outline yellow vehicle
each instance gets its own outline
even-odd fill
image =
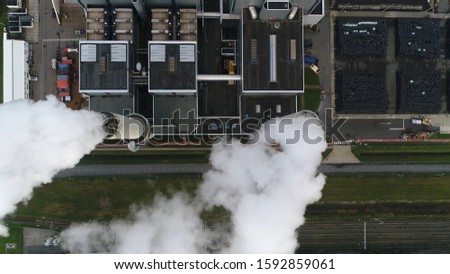
[[[235,74],[234,65],[234,61],[232,60],[228,60],[228,71],[229,75],[233,75]],[[229,80],[228,83],[228,85],[235,85],[235,81],[231,80]]]
[[[320,71],[319,67],[315,64],[311,64],[310,67],[317,75]]]

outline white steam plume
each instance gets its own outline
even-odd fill
[[[192,201],[188,198],[182,195],[176,195],[169,200],[161,197],[156,198],[154,204],[150,207],[145,207],[133,208],[129,220],[116,220],[107,225],[101,224],[96,222],[88,224],[76,224],[61,233],[63,240],[62,247],[74,253],[87,253],[98,252],[134,254],[143,253],[200,253],[203,247],[201,244],[207,241],[207,233],[204,232],[202,223],[199,217],[199,210],[192,206]]]
[[[315,124],[309,125],[308,129],[302,129],[308,125],[303,122],[313,120],[281,118],[264,125],[259,134],[255,143],[251,145],[236,144],[232,146],[222,145],[216,146],[211,155],[211,162],[214,168],[204,175],[205,181],[200,190],[201,199],[211,205],[221,205],[230,211],[233,225],[228,247],[222,252],[229,253],[293,253],[297,246],[297,240],[296,229],[304,223],[304,213],[307,205],[320,199],[325,177],[321,174],[317,176],[317,168],[320,164],[322,157],[321,152],[326,149],[326,144],[323,140],[323,130]],[[279,145],[279,149],[268,147],[266,143],[274,141]]]
[[[106,225],[92,224],[75,224],[63,233],[63,247],[71,252],[158,253],[183,253],[206,252],[203,246],[209,246],[222,253],[293,253],[297,245],[296,229],[304,223],[304,213],[307,205],[319,199],[325,182],[325,176],[316,172],[322,158],[321,152],[326,148],[323,129],[316,124],[308,124],[312,119],[302,116],[293,119],[287,118],[274,120],[270,127],[267,123],[255,138],[252,144],[241,144],[237,141],[232,144],[219,144],[214,146],[210,160],[213,168],[204,175],[204,180],[194,200],[182,199],[178,196],[169,200],[157,200],[153,207],[133,210],[128,221],[118,220]],[[216,205],[225,207],[230,213],[231,221],[229,232],[225,234],[223,228],[210,228],[205,230],[198,216],[202,208],[209,208]],[[112,235],[119,240],[111,242]],[[106,242],[104,233],[110,236]],[[275,148],[270,143],[278,144]],[[217,242],[224,243],[217,247]]]
[[[98,114],[84,110],[74,111],[68,108],[53,96],[48,96],[47,100],[35,102],[28,100],[20,100],[0,105],[0,129],[1,135],[0,150],[0,236],[8,236],[8,229],[1,224],[1,220],[8,214],[14,212],[17,203],[31,199],[33,188],[45,183],[49,183],[55,174],[64,169],[74,167],[83,156],[95,148],[95,145],[101,142],[104,136],[102,127],[103,121],[102,117]]]

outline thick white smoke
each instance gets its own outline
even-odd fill
[[[133,254],[140,253],[199,253],[204,247],[198,243],[207,241],[207,233],[204,233],[201,221],[199,217],[200,211],[192,206],[192,201],[188,198],[182,195],[177,195],[169,200],[159,196],[151,207],[141,207],[133,208],[131,216],[128,220],[116,220],[107,225],[96,223],[74,225],[69,229],[62,232],[61,236],[65,239],[63,243],[63,247],[75,253],[83,253],[100,252]]]
[[[321,152],[326,149],[322,128],[308,122],[318,122],[318,120],[281,118],[266,124],[257,136],[258,140],[252,145],[236,144],[232,146],[226,145],[220,145],[213,150],[211,157],[211,162],[214,168],[205,174],[205,181],[200,190],[201,199],[212,205],[221,205],[230,211],[233,226],[231,236],[229,240],[230,246],[223,252],[230,253],[293,253],[297,246],[297,240],[296,229],[305,222],[303,216],[307,205],[320,199],[325,180],[323,175],[317,175],[317,168],[320,164],[322,157]],[[268,147],[268,143],[277,143],[281,148]]]
[[[278,119],[264,126],[254,138],[252,144],[241,144],[235,141],[232,145],[223,143],[214,146],[210,160],[213,168],[204,175],[204,179],[194,200],[177,197],[168,200],[160,199],[151,207],[133,211],[128,221],[118,220],[106,225],[94,224],[75,224],[63,233],[63,247],[72,252],[157,253],[186,253],[207,252],[203,246],[214,246],[215,251],[226,253],[293,253],[297,245],[296,229],[304,223],[304,213],[307,205],[320,199],[326,177],[316,172],[322,158],[321,152],[326,148],[323,129],[317,125],[317,119],[302,116],[291,119]],[[231,224],[224,238],[224,229],[215,227],[205,229],[199,217],[200,209],[223,205],[230,213]],[[225,243],[217,248],[217,241]]]
[[[45,183],[49,183],[55,174],[64,169],[74,167],[83,156],[95,148],[95,145],[101,142],[104,136],[102,127],[103,119],[99,114],[83,110],[79,111],[74,111],[68,108],[53,96],[48,96],[47,100],[35,102],[30,100],[20,100],[0,105],[0,130],[1,134],[0,151],[0,235],[7,236],[8,232],[6,227],[1,224],[1,219],[10,213],[14,212],[17,203],[31,199],[33,188]]]

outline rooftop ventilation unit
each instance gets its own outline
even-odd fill
[[[291,5],[290,1],[266,1],[264,4],[264,8],[268,10],[289,10],[291,9]]]
[[[291,2],[290,1],[270,0],[266,0],[264,3],[262,8],[260,12],[260,19],[265,20],[273,19],[282,20],[286,19],[293,6]]]
[[[270,78],[270,82],[276,82],[277,80],[277,44],[276,46],[277,40],[277,36],[275,35],[270,35]]]

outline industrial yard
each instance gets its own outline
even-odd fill
[[[341,113],[416,114],[435,114],[447,112],[448,89],[446,69],[448,61],[446,56],[447,34],[446,24],[444,20],[422,18],[403,18],[399,19],[383,18],[356,18],[338,17],[336,21],[336,37],[337,49],[335,53],[336,59],[336,111]],[[356,79],[357,75],[362,78]]]

